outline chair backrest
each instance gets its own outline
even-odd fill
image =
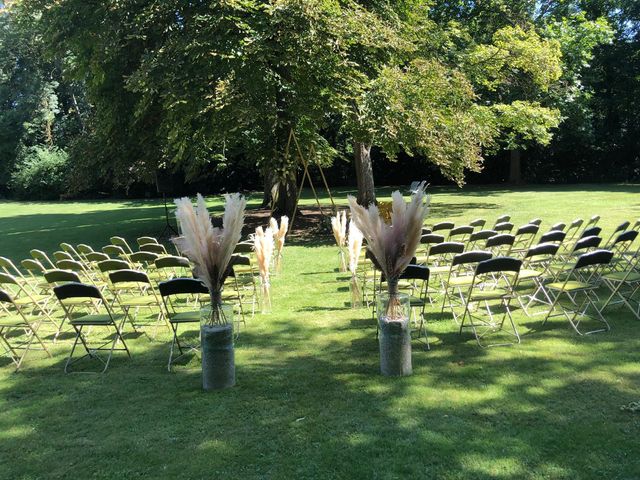
[[[454,228],[450,230],[449,235],[450,240],[452,237],[459,236],[467,236],[473,233],[475,227],[471,226],[460,226]]]
[[[529,248],[525,255],[525,258],[531,258],[539,256],[552,256],[556,254],[559,249],[559,245],[554,243],[542,243],[530,248]]]
[[[432,231],[431,229],[426,227],[422,227],[421,230],[421,235],[427,235],[432,233]]]
[[[602,230],[601,227],[592,227],[584,230],[580,236],[581,240],[583,238],[594,236],[599,236]]]
[[[47,257],[46,253],[41,250],[35,249],[31,249],[30,253],[33,259],[37,260],[48,268],[48,267],[55,268],[55,266],[48,256]]]
[[[630,223],[629,221],[625,221],[619,225],[615,228],[614,233],[623,232],[627,230],[630,225]]]
[[[404,272],[400,275],[400,279],[419,280],[423,281],[428,282],[430,274],[430,271],[428,267],[419,265],[408,265]]]
[[[84,268],[81,263],[74,260],[61,260],[55,263],[58,269],[74,271],[75,272],[84,272]]]
[[[436,244],[441,243],[445,241],[445,237],[443,235],[430,233],[432,234],[430,234],[422,235],[420,243],[424,245]]]
[[[455,256],[452,262],[452,266],[469,264],[472,263],[476,263],[490,259],[493,255],[489,252],[483,251],[472,251],[459,254]]]
[[[0,257],[0,268],[4,270],[5,272],[10,274],[13,275],[21,277],[22,275],[18,268],[15,266],[11,260],[5,257]]]
[[[136,240],[139,246],[141,246],[147,244],[157,244],[159,243],[157,239],[153,237],[143,236],[144,237],[140,237]]]
[[[177,278],[158,283],[159,293],[164,297],[172,295],[185,294],[210,294],[206,286],[201,280],[189,278]]]
[[[476,275],[481,275],[489,273],[504,272],[519,272],[523,261],[519,259],[508,257],[496,257],[485,260],[478,263],[475,271]]]
[[[510,222],[502,222],[500,223],[499,223],[494,226],[494,230],[498,232],[510,232],[514,229],[514,224]]]
[[[493,236],[498,235],[498,232],[494,230],[481,230],[472,234],[471,235],[469,239],[470,242],[475,242],[488,239],[489,238]]]
[[[190,263],[188,259],[184,257],[172,256],[166,256],[164,257],[160,257],[155,260],[155,265],[157,269],[166,268],[190,268]]]
[[[81,283],[68,283],[66,284],[54,287],[54,295],[60,300],[64,300],[70,298],[94,298],[104,300],[98,288],[94,286]]]
[[[586,249],[593,248],[597,248],[600,244],[602,240],[599,236],[590,236],[581,239],[576,243],[572,251],[575,252]]]
[[[39,275],[44,273],[46,269],[41,263],[34,259],[25,259],[21,261],[21,266],[32,275]]]
[[[457,242],[443,242],[438,244],[432,245],[429,250],[429,256],[437,255],[454,254],[459,254],[464,252],[465,243]]]
[[[627,242],[632,243],[637,237],[639,233],[639,232],[634,230],[630,230],[622,233],[615,238],[612,245],[616,245],[623,242]]]
[[[605,265],[610,263],[613,257],[613,252],[606,250],[598,250],[591,252],[580,255],[578,259],[574,268],[577,269],[595,265]]]
[[[49,270],[44,273],[44,278],[49,284],[66,283],[74,282],[75,283],[81,283],[81,279],[76,273],[72,271],[59,269]]]
[[[231,258],[230,264],[233,266],[239,265],[240,266],[250,266],[251,264],[251,260],[249,256],[238,254],[233,254]]]
[[[249,242],[239,242],[236,246],[234,250],[234,253],[251,253],[253,250],[253,244]]]
[[[542,219],[538,218],[535,218],[531,220],[530,219],[529,224],[540,226],[542,222]]]
[[[17,285],[18,285],[18,282],[14,276],[6,273],[1,273],[0,271],[0,284]]]
[[[53,256],[56,262],[58,262],[62,260],[74,260],[74,257],[70,254],[64,251],[57,251],[53,253]]]
[[[567,240],[572,240],[577,234],[580,228],[584,222],[584,220],[580,218],[578,218],[571,222],[566,231],[566,236]]]
[[[0,302],[5,303],[9,303],[14,304],[13,299],[10,293],[4,290],[0,289]]]
[[[93,251],[94,252],[89,252],[85,254],[85,257],[87,261],[92,262],[99,262],[107,260],[111,259],[110,258],[107,254],[101,252],[97,252]]]
[[[531,223],[522,226],[518,228],[515,235],[517,236],[526,235],[534,235],[538,233],[540,227],[536,224],[531,224]]]
[[[138,283],[151,284],[150,280],[147,274],[143,272],[136,270],[126,269],[121,270],[109,271],[109,277],[110,281],[114,284],[121,283]]]
[[[515,240],[515,236],[510,234],[500,234],[491,237],[487,239],[486,244],[486,248],[491,248],[499,246],[508,246],[513,245]]]
[[[550,231],[564,231],[565,227],[566,229],[566,224],[562,222],[559,222],[555,224],[550,228]]]
[[[497,218],[495,223],[494,226],[499,224],[501,223],[508,222],[511,220],[511,216],[509,215],[502,215]]]
[[[485,226],[486,222],[486,220],[481,218],[477,218],[468,223],[470,224],[469,225],[475,228],[482,228]]]
[[[110,242],[114,245],[121,247],[126,253],[133,253],[132,249],[130,247],[124,238],[119,236],[114,236],[110,238]]]
[[[585,228],[589,228],[596,225],[600,219],[601,217],[598,215],[593,215],[589,220],[585,226]]]
[[[539,242],[540,244],[552,242],[563,242],[567,234],[563,231],[559,230],[552,230],[540,236]]]
[[[144,264],[154,264],[155,260],[159,259],[159,255],[155,253],[144,251],[138,251],[140,252],[135,252],[129,257],[132,262]]]
[[[77,247],[77,251],[81,254],[86,255],[90,253],[94,252],[94,249],[90,246],[86,244],[78,244]]]
[[[167,251],[164,245],[155,243],[148,243],[140,246],[140,251],[154,253],[159,255],[163,255],[167,254]]]
[[[103,252],[111,257],[119,257],[126,256],[126,253],[122,247],[115,245],[107,245],[101,248]]]
[[[61,242],[63,243],[60,243],[60,248],[65,252],[66,252],[71,255],[75,258],[79,258],[79,254],[77,250],[70,244],[65,242]]]
[[[444,230],[451,230],[455,228],[455,224],[452,222],[448,221],[445,221],[434,224],[432,228],[432,232],[434,232]]]
[[[107,260],[101,261],[96,264],[101,272],[107,272],[117,270],[125,270],[130,268],[130,266],[127,262],[120,260],[111,259]]]

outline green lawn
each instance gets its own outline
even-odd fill
[[[273,279],[273,313],[252,318],[236,344],[237,386],[225,392],[201,393],[197,361],[167,374],[168,333],[153,342],[146,337],[129,338],[133,360],[116,357],[106,375],[63,374],[63,364],[70,347],[69,340],[56,343],[53,360],[32,354],[19,374],[3,359],[0,368],[0,479],[73,478],[401,478],[640,479],[640,414],[620,410],[621,406],[640,399],[640,324],[622,310],[611,310],[612,332],[579,338],[560,318],[541,331],[538,322],[516,314],[523,340],[520,346],[480,349],[468,333],[460,337],[451,318],[434,313],[430,316],[431,352],[414,343],[412,377],[384,378],[379,375],[375,327],[368,310],[350,310],[347,284],[336,282],[337,251],[328,235],[309,245],[298,243],[285,247],[284,274]],[[157,201],[33,203],[0,202],[0,254],[19,261],[33,247],[52,252],[60,241],[103,246],[114,233],[131,239],[144,234],[157,234],[162,228],[163,207]],[[517,225],[537,216],[543,218],[542,231],[553,223],[600,213],[605,238],[621,220],[640,218],[640,186],[603,185],[591,186],[523,188],[514,190],[494,188],[434,189],[431,221],[450,219],[460,224],[478,216],[492,219],[509,212]],[[346,190],[333,192],[344,204]]]

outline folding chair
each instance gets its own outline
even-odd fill
[[[82,278],[84,283],[91,283],[95,280],[90,273],[83,264],[77,261],[68,259],[63,259],[56,262],[56,269],[68,270],[76,273]]]
[[[60,243],[60,248],[65,252],[71,255],[72,259],[80,261],[84,260],[84,258],[71,244],[63,242],[64,243]]]
[[[467,241],[469,237],[474,231],[474,226],[459,226],[461,227],[456,227],[450,230],[448,237],[448,241],[465,242]]]
[[[69,270],[55,269],[53,270],[48,270],[44,273],[44,277],[50,288],[52,293],[54,288],[57,286],[68,283],[82,283],[81,279],[78,274]],[[87,306],[87,300],[82,298],[71,298],[65,301],[67,304],[69,314],[72,314],[73,310],[76,306],[82,305]],[[64,326],[66,315],[57,326],[57,330],[54,335],[54,342],[57,340]],[[94,305],[90,300],[89,305]]]
[[[601,280],[599,273],[602,268],[610,263],[613,256],[613,252],[606,250],[597,250],[581,255],[577,260],[573,268],[566,273],[563,279],[558,278],[553,282],[546,285],[547,290],[552,298],[552,304],[543,322],[543,326],[551,318],[557,316],[563,316],[567,319],[574,330],[581,335],[611,330],[608,323],[595,303],[599,300],[594,291],[599,287]],[[587,315],[590,306],[597,315],[594,317],[589,317],[602,323],[605,327],[583,333],[579,329],[580,324]],[[564,304],[560,301],[564,298],[568,299],[570,304]],[[560,313],[554,313],[555,309],[559,309]]]
[[[510,222],[502,222],[497,224],[496,224],[493,229],[499,233],[509,233],[513,230],[514,226],[514,224]]]
[[[640,319],[640,301],[636,295],[640,290],[640,249],[639,249],[626,261],[623,269],[602,275],[602,283],[610,289],[611,293],[599,310],[601,315],[606,308],[617,305],[624,304],[639,321]]]
[[[604,248],[608,249],[612,246],[613,242],[617,235],[621,232],[625,232],[630,225],[630,221],[625,221],[619,225],[615,228],[611,235],[604,244]]]
[[[159,325],[164,322],[166,326],[170,328],[165,318],[160,300],[147,274],[141,271],[128,269],[109,271],[109,278],[112,286],[111,290],[114,296],[115,301],[119,306],[135,331],[138,331],[137,326],[138,314],[140,310],[147,310],[153,315],[155,315],[155,330],[152,338],[156,338]],[[133,315],[131,312],[132,308],[134,311]]]
[[[140,246],[140,251],[154,253],[158,255],[168,255],[168,253],[164,245],[160,244],[151,243],[147,243]]]
[[[114,245],[107,245],[101,248],[103,253],[107,254],[110,258],[115,259],[123,259],[127,260],[128,257],[125,251],[122,247]]]
[[[154,262],[156,272],[159,279],[164,280],[168,280],[172,278],[188,277],[191,276],[191,265],[189,261],[186,257],[170,256],[166,256],[162,257],[158,257]]]
[[[573,221],[570,224],[567,228],[566,233],[565,239],[565,243],[561,249],[561,251],[565,251],[572,247],[575,243],[575,240],[579,233],[580,229],[584,222],[582,218],[578,218]]]
[[[628,255],[632,246],[639,234],[639,232],[634,230],[629,230],[618,235],[610,244],[608,249],[614,253],[614,259],[612,263],[615,267],[621,264],[621,260],[625,259]]]
[[[151,279],[158,279],[158,274],[155,267],[155,262],[160,256],[155,253],[143,251],[139,251],[131,254],[129,258],[130,262],[136,269],[140,269],[147,272]]]
[[[498,234],[498,232],[494,230],[481,230],[470,235],[469,240],[467,243],[467,248],[470,250],[474,250],[480,245],[484,245],[486,242],[486,240]]]
[[[46,270],[42,264],[36,260],[32,259],[25,259],[20,262],[21,266],[27,274],[25,277],[30,288],[37,294],[45,294],[48,288],[47,282],[44,279],[43,275]]]
[[[80,283],[69,283],[54,287],[54,294],[58,299],[65,313],[68,322],[74,329],[76,334],[70,354],[65,364],[64,372],[69,374],[69,367],[87,357],[98,360],[105,365],[100,373],[104,373],[108,368],[114,351],[126,351],[128,358],[132,358],[122,335],[124,323],[126,319],[125,315],[114,314],[106,301],[97,287]],[[72,316],[68,310],[68,304],[71,299],[85,298],[87,301],[104,309],[105,313],[90,313],[79,316]],[[109,340],[92,347],[82,332],[87,327],[94,329],[103,327],[109,330],[113,329],[113,340]],[[73,357],[79,342],[87,353],[74,360]],[[109,351],[106,361],[99,355],[100,351]],[[123,348],[116,348],[119,341]]]
[[[537,225],[538,227],[541,225],[542,221],[542,219],[538,218],[534,218],[527,223],[530,225]]]
[[[39,313],[45,316],[52,324],[58,326],[51,316],[52,308],[50,304],[51,296],[46,294],[38,294],[25,286],[13,276],[5,273],[0,273],[0,288],[11,294],[14,303],[20,307],[24,313],[28,310],[29,314],[35,314]]]
[[[555,224],[550,228],[550,232],[553,231],[564,231],[565,227],[566,229],[566,224],[562,222],[559,222]]]
[[[514,344],[513,342],[482,345],[482,340],[489,335],[503,331],[515,336],[516,343],[520,343],[520,337],[512,317],[510,307],[511,300],[515,297],[513,286],[517,283],[522,261],[518,259],[507,257],[498,257],[485,260],[478,263],[475,269],[472,280],[465,291],[461,295],[461,299],[464,306],[464,311],[461,318],[459,331],[460,335],[465,327],[471,328],[479,346],[484,347]],[[501,320],[496,320],[492,308],[496,307],[495,302],[504,310]],[[480,304],[484,304],[487,316],[481,315]],[[504,328],[506,319],[508,319],[512,332]]]
[[[192,297],[202,295],[209,295],[209,291],[206,287],[200,280],[187,278],[176,278],[160,283],[158,287],[165,309],[166,315],[173,333],[172,341],[168,363],[168,371],[171,371],[171,366],[177,360],[186,354],[184,350],[186,346],[191,351],[198,351],[199,345],[182,345],[178,337],[178,329],[180,325],[195,324],[198,328],[200,324],[200,309],[196,310],[179,310],[178,305],[185,305],[185,302],[179,302],[173,301],[177,298]],[[179,355],[174,358],[174,348],[178,346]]]
[[[75,261],[75,260],[72,255],[66,252],[62,251],[55,251],[53,254],[54,262],[56,263],[62,260],[66,260]]]
[[[539,231],[539,225],[537,224],[532,223],[519,227],[516,232],[513,246],[510,252],[511,256],[521,256],[531,247]]]
[[[421,236],[421,240],[418,248],[417,263],[425,263],[426,255],[429,249],[432,245],[441,243],[445,241],[445,236],[438,234],[426,234]]]
[[[133,251],[127,242],[123,237],[117,236],[112,236],[110,239],[111,244],[119,247],[123,249],[126,254],[129,255],[133,253]]]
[[[584,229],[582,233],[580,234],[579,239],[581,239],[593,236],[600,236],[600,234],[602,230],[600,227],[589,227],[591,228]]]
[[[473,273],[477,263],[490,259],[493,255],[489,252],[481,251],[472,251],[456,255],[452,260],[450,268],[443,286],[443,301],[441,309],[442,314],[446,305],[450,309],[455,322],[459,325],[459,315],[456,311],[456,306],[462,305],[462,291],[468,287],[473,280]]]
[[[485,251],[491,252],[492,256],[508,256],[514,244],[515,240],[515,236],[510,234],[498,234],[487,239],[485,246]]]
[[[565,232],[561,230],[553,230],[553,229],[546,233],[541,236],[538,242],[539,244],[550,243],[555,243],[559,246],[562,244],[566,236]]]
[[[443,221],[445,222],[440,222],[433,225],[432,228],[432,233],[434,233],[440,231],[449,231],[455,228],[455,224],[453,222],[447,221]]]
[[[470,226],[474,227],[475,230],[476,228],[482,230],[486,224],[486,220],[481,218],[477,218],[470,222],[469,223]]]
[[[84,258],[86,259],[87,254],[95,252],[93,248],[90,246],[86,244],[78,244],[76,248],[77,252]]]
[[[144,237],[138,237],[136,241],[139,247],[146,244],[159,244],[158,240],[156,238],[147,236],[142,236]]]
[[[30,254],[34,260],[36,260],[42,264],[46,268],[56,268],[55,264],[51,260],[46,253],[41,250],[35,249],[30,250]]]
[[[35,339],[50,358],[51,356],[44,343],[38,335],[39,322],[25,314],[20,305],[15,302],[12,294],[8,291],[0,289],[0,342],[16,367],[16,371],[19,370],[27,354],[32,347],[32,344]],[[18,352],[22,350],[21,354]]]
[[[245,307],[248,303],[251,307],[251,318],[255,315],[258,295],[255,277],[252,270],[250,257],[235,253],[232,257],[232,274],[228,277],[234,289],[238,304],[239,312],[241,316],[242,322],[246,327]],[[239,328],[233,331],[239,332]]]
[[[537,303],[545,304],[551,306],[552,300],[545,288],[545,283],[549,277],[549,269],[559,249],[559,245],[552,243],[544,243],[531,247],[525,254],[522,267],[519,274],[517,288],[522,283],[532,281],[534,289],[533,293],[525,295],[518,295],[517,299],[526,315],[530,317],[529,309],[532,304]],[[521,298],[529,299],[525,306]]]
[[[0,271],[13,276],[14,278],[24,286],[29,288],[33,290],[37,293],[38,289],[38,284],[42,282],[38,281],[33,282],[34,278],[30,279],[24,276],[23,274],[11,260],[5,257],[0,257]]]
[[[426,227],[422,227],[421,230],[421,235],[427,235],[432,233],[432,231],[431,229]]]
[[[509,222],[511,220],[511,216],[509,215],[502,215],[497,218],[495,223],[494,224],[494,228],[493,228],[495,231],[495,226],[496,226],[501,223]]]
[[[451,263],[455,255],[463,253],[465,246],[462,242],[442,242],[431,246],[426,257],[424,262],[420,262],[418,258],[416,263],[423,263],[429,266],[431,276],[436,278],[438,286],[438,293],[441,295],[445,280],[445,276],[449,273]],[[432,304],[433,299],[428,291],[426,296]]]

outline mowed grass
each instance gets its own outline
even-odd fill
[[[621,309],[609,311],[612,331],[580,338],[560,318],[541,331],[539,320],[514,315],[524,340],[520,346],[480,349],[469,334],[459,335],[451,318],[434,308],[429,315],[432,351],[414,341],[413,377],[385,378],[379,375],[375,326],[367,309],[350,310],[347,284],[336,281],[337,251],[329,234],[317,234],[309,244],[294,240],[285,249],[284,273],[272,280],[273,313],[252,318],[236,343],[237,387],[222,392],[202,393],[197,359],[169,374],[166,370],[170,335],[164,334],[155,340],[127,335],[133,358],[116,357],[106,375],[62,373],[70,340],[53,345],[53,360],[32,352],[19,374],[4,359],[0,368],[0,478],[22,479],[53,478],[400,478],[640,479],[640,414],[620,410],[621,406],[640,399],[640,323]],[[510,213],[517,225],[541,216],[543,232],[553,223],[600,213],[605,239],[616,224],[640,217],[639,186],[592,186],[524,188],[513,190],[493,188],[433,189],[431,221],[450,219],[460,224],[480,216],[492,221],[501,213]],[[53,252],[61,241],[103,246],[116,233],[133,240],[138,236],[162,231],[164,210],[158,201],[133,202],[0,203],[0,255],[20,260],[34,247]],[[345,204],[346,189],[333,192]],[[217,197],[210,204],[219,208],[222,202]]]

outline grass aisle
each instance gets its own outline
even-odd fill
[[[432,350],[427,353],[416,340],[413,354],[414,376],[398,379],[379,377],[375,327],[368,310],[348,309],[348,282],[337,282],[338,251],[325,236],[312,245],[285,246],[284,274],[273,279],[273,313],[251,319],[236,344],[237,388],[212,394],[202,394],[196,361],[167,374],[168,333],[155,340],[127,335],[133,358],[130,362],[118,355],[106,375],[63,375],[62,367],[70,346],[68,339],[55,345],[52,360],[31,354],[23,371],[16,375],[4,359],[0,372],[0,478],[25,479],[54,478],[405,478],[640,479],[640,414],[620,411],[620,406],[640,399],[640,324],[621,310],[611,310],[612,332],[579,338],[559,319],[543,331],[534,331],[540,324],[517,313],[515,317],[524,341],[520,346],[480,350],[469,334],[460,337],[450,316],[432,310],[429,327]],[[31,248],[39,247],[51,252],[61,240],[104,245],[110,235],[124,232],[129,238],[161,228],[162,208],[156,204],[96,203],[0,204],[0,221],[9,235],[0,236],[0,253],[18,260]],[[636,187],[610,187],[608,191],[519,191],[467,190],[456,196],[444,190],[434,196],[434,221],[450,216],[458,223],[482,216],[490,218],[512,211],[516,225],[536,216],[544,218],[543,230],[556,221],[601,213],[605,229],[640,216]]]

